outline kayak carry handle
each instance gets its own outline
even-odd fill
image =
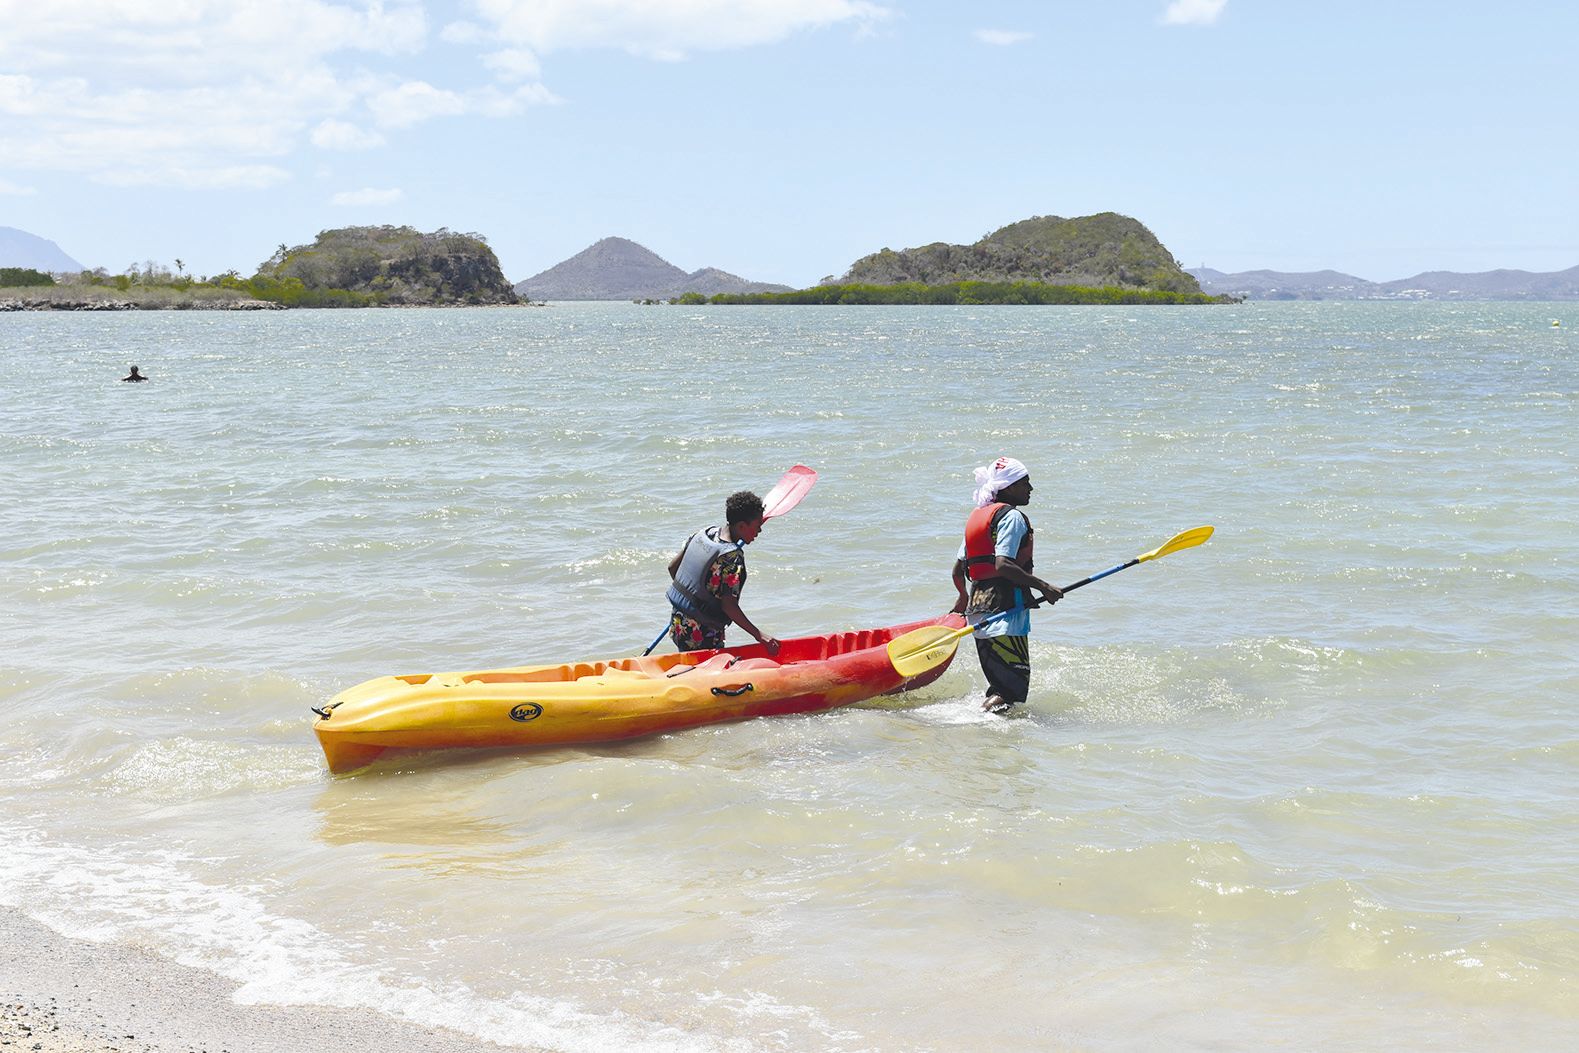
[[[742,686],[734,689],[715,687],[711,688],[712,694],[716,696],[725,696],[736,697],[754,690],[754,685],[748,682]]]

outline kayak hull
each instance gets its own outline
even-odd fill
[[[822,711],[922,686],[942,676],[948,661],[911,679],[899,676],[887,654],[886,643],[905,632],[930,625],[963,626],[960,616],[954,614],[890,627],[783,640],[778,655],[770,658],[760,644],[716,650],[473,672],[379,677],[339,693],[321,711],[313,727],[332,772],[350,771],[370,763],[389,750],[555,746],[620,741],[721,722]]]

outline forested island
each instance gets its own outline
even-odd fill
[[[857,260],[842,278],[792,292],[719,293],[708,297],[692,291],[669,301],[680,304],[881,304],[904,305],[935,304],[1199,304],[1235,302],[1235,297],[1207,295],[1144,224],[1113,212],[1078,218],[1034,217],[1005,226],[968,246],[940,242],[898,251],[886,248]]]
[[[1133,218],[1110,212],[1069,219],[1054,216],[1034,217],[1004,226],[970,245],[956,245],[940,242],[898,251],[886,248],[857,260],[840,280],[841,284],[889,284],[912,282],[934,285],[963,281],[1027,282],[1088,288],[1117,287],[1184,293],[1201,293],[1198,281],[1187,273],[1149,229]]]
[[[58,276],[20,268],[0,269],[0,310],[273,309],[299,307],[472,306],[521,303],[501,271],[495,254],[480,235],[455,233],[446,229],[424,234],[410,227],[368,226],[322,231],[311,244],[289,247],[283,244],[247,278],[235,270],[202,278],[187,274],[180,259],[173,270],[152,262],[112,275],[102,269]]]

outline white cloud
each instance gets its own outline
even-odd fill
[[[999,30],[995,29],[978,29],[973,34],[977,40],[990,45],[1001,46],[1010,46],[1031,40],[1034,35],[1028,32]]]
[[[323,149],[349,151],[369,149],[385,144],[385,138],[379,133],[365,130],[349,122],[333,119],[324,119],[311,132],[311,140],[313,144]]]
[[[424,81],[409,81],[375,93],[367,99],[368,107],[377,123],[387,127],[404,127],[439,116],[455,116],[467,111],[465,100],[456,92],[437,88]]]
[[[447,23],[440,31],[440,39],[447,43],[462,45],[470,45],[483,43],[487,41],[488,37],[481,27],[472,22],[464,21]]]
[[[36,188],[13,183],[0,177],[0,195],[29,196],[37,193]]]
[[[777,42],[797,32],[845,23],[863,30],[888,16],[888,9],[865,0],[645,0],[475,0],[478,15],[493,26],[496,37],[538,55],[577,48],[614,48],[645,57],[674,61],[698,51],[726,50]]]
[[[225,189],[264,189],[290,180],[290,173],[276,166],[256,165],[217,166],[206,163],[195,168],[173,163],[127,167],[100,174],[99,181],[109,185],[125,186],[146,185],[208,190]]]
[[[541,65],[537,58],[531,51],[520,48],[512,48],[493,52],[483,57],[484,65],[493,70],[502,78],[508,80],[538,80],[541,75]]]
[[[508,92],[492,87],[463,92],[440,89],[424,81],[408,81],[369,94],[365,102],[376,123],[387,128],[403,128],[435,118],[471,114],[499,118],[517,115],[529,106],[556,103],[560,100],[540,84],[524,85]]]
[[[221,87],[108,88],[79,77],[39,79],[24,75],[0,76],[0,118],[11,118],[0,124],[0,153],[12,167],[85,173],[97,181],[119,185],[167,182],[181,187],[273,185],[286,176],[282,168],[259,161],[283,157],[295,147],[304,123],[299,115],[312,105],[335,104],[342,95],[332,77],[305,72],[287,85],[249,80]]]
[[[842,25],[861,33],[890,15],[873,0],[471,0],[464,20],[434,21],[443,42],[481,52],[469,68],[485,84],[445,84],[426,48],[433,44],[427,9],[449,12],[453,5],[403,0],[0,0],[0,156],[9,171],[74,172],[101,183],[215,187],[267,187],[291,178],[292,158],[310,144],[325,150],[369,149],[422,122],[471,116],[508,119],[529,107],[561,101],[541,82],[541,55],[578,48],[613,48],[658,59],[679,60],[693,53],[774,43],[800,32]]]
[[[1161,19],[1164,24],[1173,25],[1209,25],[1216,22],[1226,7],[1227,0],[1172,0]]]
[[[555,101],[544,91],[486,89],[462,94],[429,85],[419,77],[367,70],[370,59],[391,70],[415,64],[429,32],[421,0],[115,0],[112,17],[104,0],[0,0],[0,154],[12,168],[80,172],[101,183],[239,187],[271,186],[289,177],[284,161],[310,141],[323,149],[365,149],[385,141],[368,123],[400,128],[431,117],[462,114],[509,115],[534,102]]]
[[[421,4],[412,0],[357,2],[335,0],[115,0],[112,13],[102,0],[51,0],[43,4],[23,0],[0,0],[0,68],[27,69],[43,73],[92,71],[96,80],[117,85],[154,81],[198,83],[252,75],[280,79],[344,50],[393,55],[418,51],[426,37],[426,20]]]
[[[380,206],[393,204],[403,199],[403,190],[396,188],[386,189],[364,188],[359,190],[341,192],[332,196],[331,204],[341,206]]]

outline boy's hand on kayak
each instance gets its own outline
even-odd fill
[[[769,655],[775,655],[779,652],[781,644],[777,638],[768,636],[760,638],[759,642],[763,645]]]

